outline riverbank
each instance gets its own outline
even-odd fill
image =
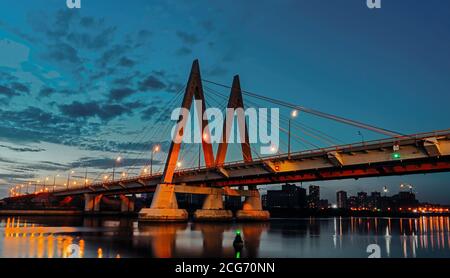
[[[0,210],[0,216],[135,216],[138,214],[133,212],[131,213],[125,213],[112,211],[94,212],[86,212],[79,210]]]

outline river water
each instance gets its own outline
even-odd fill
[[[372,254],[385,258],[413,258],[450,257],[450,217],[388,218],[339,218],[274,219],[266,223],[195,223],[138,225],[137,219],[106,217],[0,217],[0,258],[56,258],[60,257],[113,258],[140,258],[144,257],[155,258],[201,257],[224,258],[242,257],[283,258],[365,258]],[[244,249],[238,253],[233,247],[233,241],[238,231],[244,240]]]

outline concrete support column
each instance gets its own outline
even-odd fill
[[[202,209],[198,210],[194,213],[194,219],[197,221],[223,221],[232,220],[233,215],[231,211],[224,209],[223,200],[223,194],[211,194],[207,195],[204,201]]]
[[[124,195],[120,195],[121,203],[121,212],[134,212],[135,206],[135,201],[133,197],[128,197]]]
[[[187,211],[183,209],[178,209],[178,206],[174,189],[175,186],[171,184],[159,184],[153,197],[151,207],[149,208],[143,208],[139,213],[139,222],[166,222],[187,221],[188,217]]]
[[[85,203],[85,207],[84,211],[87,212],[99,212],[100,210],[100,206],[101,200],[103,196],[102,194],[94,195],[96,194],[84,194]]]
[[[237,220],[250,221],[265,221],[269,220],[270,216],[269,212],[263,210],[262,205],[260,193],[257,189],[251,188],[250,190],[252,194],[245,199],[242,210],[237,211],[236,216]]]

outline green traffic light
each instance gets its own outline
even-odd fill
[[[402,156],[398,153],[393,153],[392,156],[393,159],[400,159],[401,157]]]
[[[236,235],[240,235],[240,230],[236,230]]]

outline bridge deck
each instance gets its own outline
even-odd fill
[[[275,184],[289,182],[329,180],[424,173],[450,171],[450,130],[405,136],[375,141],[293,153],[289,160],[287,154],[263,158],[249,163],[239,162],[227,163],[220,167],[193,169],[186,169],[175,173],[174,184],[185,185],[201,185],[221,187],[233,186]],[[88,187],[81,187],[55,192],[59,196],[83,194],[88,193],[119,194],[124,193],[141,193],[154,191],[157,184],[161,183],[162,174],[158,174],[151,176],[141,176],[124,179],[113,182],[94,184]]]

